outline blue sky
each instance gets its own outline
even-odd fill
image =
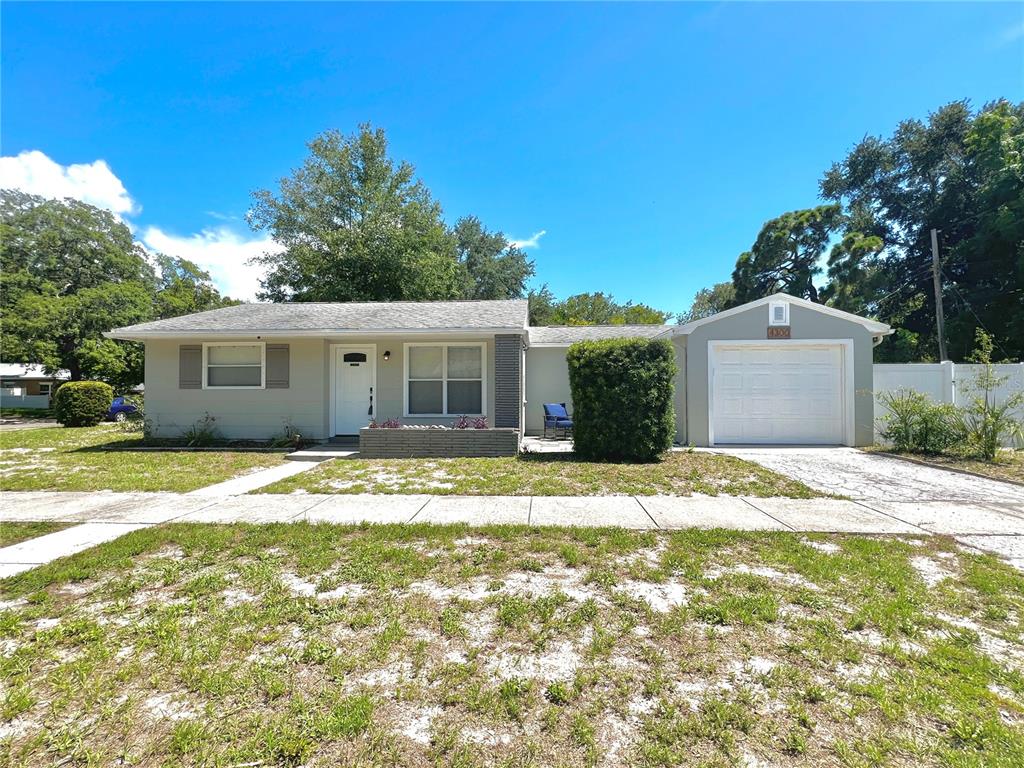
[[[1024,99],[1024,7],[1020,4],[820,4],[798,3],[638,5],[356,4],[5,4],[2,19],[1,183],[54,194],[73,194],[117,210],[147,245],[201,260],[235,295],[253,291],[257,277],[243,259],[272,244],[242,221],[253,189],[270,186],[303,160],[307,140],[329,127],[351,132],[364,120],[387,129],[394,157],[411,161],[452,222],[469,213],[520,241],[544,231],[530,251],[542,281],[558,295],[599,290],[675,312],[686,308],[697,289],[729,277],[737,255],[752,244],[763,221],[787,210],[815,205],[820,175],[865,134],[889,134],[901,118],[920,117],[948,101],[968,97],[976,107],[994,98]]]

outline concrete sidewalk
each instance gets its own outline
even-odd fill
[[[70,541],[77,529],[102,524],[115,527],[151,525],[169,522],[221,523],[318,522],[341,524],[374,523],[465,523],[470,525],[615,526],[637,529],[729,528],[743,530],[807,531],[868,534],[954,535],[970,546],[994,551],[1024,567],[1024,523],[1024,503],[861,501],[739,497],[604,496],[600,497],[492,497],[485,496],[268,494],[221,496],[139,493],[0,492],[0,518],[6,521],[58,521],[84,524],[62,532]],[[27,554],[31,541],[0,550],[0,565],[34,562]]]

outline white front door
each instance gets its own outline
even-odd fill
[[[374,404],[376,396],[374,389],[374,381],[375,349],[368,347],[335,347],[334,435],[358,435],[360,428],[365,427],[374,415]]]
[[[712,442],[718,444],[844,444],[846,409],[854,406],[844,398],[843,346],[827,344],[730,345],[723,343],[713,349],[711,399]]]

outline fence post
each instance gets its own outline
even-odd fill
[[[956,403],[956,373],[955,364],[949,360],[940,362],[940,367],[942,379],[942,403]]]

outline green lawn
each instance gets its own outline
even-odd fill
[[[301,524],[263,526],[172,525],[142,530],[69,558],[0,582],[0,765],[612,766],[739,765],[836,766],[1019,766],[1024,749],[1024,576],[994,558],[965,552],[948,538],[911,539],[709,531],[662,532],[411,526],[345,527]]]
[[[808,498],[821,495],[801,483],[754,464],[732,457],[702,452],[676,451],[665,454],[663,460],[655,463],[614,463],[580,461],[568,454],[523,454],[518,457],[486,458],[361,460],[357,459],[336,459],[325,463],[313,470],[260,489],[259,493],[288,493],[298,491],[313,493],[412,493],[472,495],[591,495],[719,494]]]
[[[144,441],[140,433],[125,432],[113,424],[87,428],[49,428],[0,431],[0,489],[11,491],[47,490],[66,491],[190,491],[251,471],[279,464],[284,459],[281,454],[230,451],[189,452],[185,451],[137,452],[110,449],[119,446],[138,446]]]
[[[912,454],[903,454],[908,458],[935,466],[968,471],[994,479],[1015,482],[1024,484],[1024,450],[1002,450],[995,461],[990,462],[979,458],[946,454],[934,455]],[[889,451],[885,447],[876,450]]]
[[[62,523],[36,522],[8,522],[0,521],[0,547],[4,547],[61,530],[70,526],[72,524]]]

